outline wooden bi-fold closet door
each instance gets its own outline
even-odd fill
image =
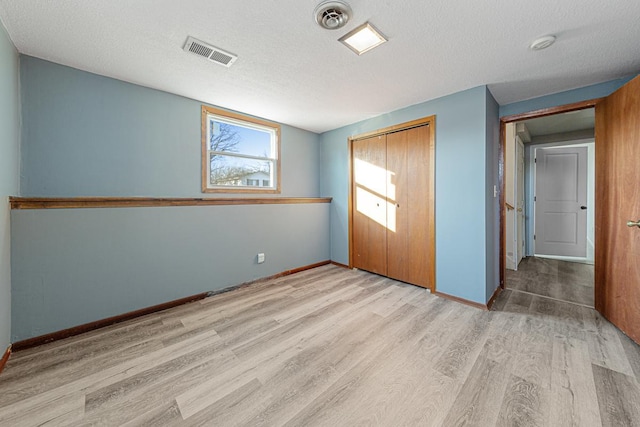
[[[434,266],[433,175],[433,123],[428,121],[419,125],[397,130],[393,129],[365,138],[352,140],[352,266],[396,279],[434,290]]]
[[[386,201],[386,137],[382,135],[355,141],[352,144],[353,166],[352,192],[354,200],[353,207],[353,241],[354,267],[387,276],[387,247],[386,216],[387,212]]]

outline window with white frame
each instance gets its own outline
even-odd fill
[[[280,151],[279,142],[280,126],[274,123],[209,107],[202,106],[202,135],[203,175],[202,192],[253,192],[280,193]]]

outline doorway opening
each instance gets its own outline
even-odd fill
[[[516,116],[506,117],[501,120],[503,173],[501,205],[501,286],[510,290],[594,308],[594,270],[595,152],[595,100],[581,103]]]

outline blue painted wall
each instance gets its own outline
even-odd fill
[[[488,252],[487,233],[488,191],[493,192],[493,182],[487,182],[487,165],[494,163],[487,145],[488,125],[498,121],[494,110],[488,112],[488,104],[495,108],[484,85],[441,98],[412,106],[321,134],[321,195],[335,198],[331,207],[331,259],[348,265],[348,137],[430,115],[436,115],[436,167],[436,281],[437,291],[481,303],[486,303],[487,285],[487,266],[495,263],[494,254]]]
[[[8,196],[19,195],[19,145],[20,139],[19,104],[19,55],[0,21],[0,355],[4,354],[5,350],[10,342],[11,318],[10,221],[10,213],[8,201]]]
[[[329,204],[296,204],[292,205],[268,205],[97,209],[16,210],[12,212],[13,323],[12,338],[14,342],[199,293],[220,289],[329,259]],[[256,255],[259,251],[267,254],[265,263],[257,264]]]
[[[329,204],[297,204],[171,208],[99,209],[12,211],[11,216],[13,340],[21,340],[198,293],[215,290],[329,259]],[[82,196],[233,197],[230,193],[215,195],[201,193],[200,102],[81,71],[23,55],[20,68],[22,112],[21,181],[23,196],[73,197]],[[282,197],[315,197],[319,195],[319,135],[283,124],[281,139],[282,171]],[[255,259],[257,252],[266,253],[266,263],[258,265]]]
[[[200,110],[202,103],[189,99],[82,71],[23,55],[20,68],[22,99],[22,195],[26,197],[47,196],[72,197],[83,196],[209,197],[217,196],[201,193]],[[319,195],[318,134],[283,125],[281,138],[282,166],[282,197],[314,197]]]

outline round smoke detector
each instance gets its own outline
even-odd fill
[[[314,11],[314,16],[317,24],[326,29],[334,30],[343,27],[349,20],[352,14],[352,11],[349,5],[341,1],[326,1],[319,4]]]

